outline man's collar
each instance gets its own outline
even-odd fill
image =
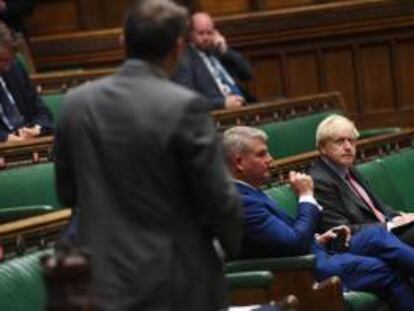
[[[258,189],[250,184],[244,181],[237,179],[233,178],[233,181],[237,184],[239,184],[247,187],[257,191]]]
[[[326,165],[332,169],[335,173],[336,174],[344,180],[349,171],[349,169],[341,167],[340,167],[328,158],[324,156],[321,155],[321,159]]]

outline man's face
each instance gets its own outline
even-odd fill
[[[321,146],[320,150],[321,154],[330,159],[333,163],[342,168],[348,168],[353,165],[355,159],[356,151],[356,139],[353,125],[349,124],[345,124],[338,127],[334,134],[332,138],[327,140],[323,146]]]
[[[198,16],[193,19],[193,24],[191,32],[191,42],[199,49],[205,51],[210,51],[214,49],[214,39],[215,31],[213,22],[210,17],[204,15]]]
[[[14,56],[13,50],[11,48],[7,48],[3,47],[2,49],[0,46],[0,73],[7,71],[10,67]]]
[[[242,154],[239,154],[236,159],[236,165],[237,169],[240,173],[240,175],[244,181],[256,187],[260,187],[270,177],[270,173],[269,166],[272,160],[271,156],[269,154],[268,149],[266,144],[263,140],[258,138],[250,139],[249,146],[249,150]]]

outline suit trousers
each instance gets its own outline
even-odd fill
[[[410,277],[414,276],[414,249],[410,246],[402,242],[393,234],[381,227],[373,227],[361,230],[354,235],[351,240],[348,252],[343,253],[329,254],[322,250],[317,248],[315,252],[317,257],[316,272],[317,279],[322,280],[335,275],[340,277],[344,285],[348,289],[353,290],[370,291],[392,304],[395,310],[404,311],[412,310],[414,303],[414,288],[409,280]]]

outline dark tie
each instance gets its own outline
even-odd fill
[[[384,214],[379,210],[376,208],[374,203],[371,199],[368,194],[362,186],[354,179],[350,173],[349,172],[346,176],[348,183],[353,190],[356,195],[369,207],[376,217],[381,223],[385,223],[386,222],[386,218]]]
[[[9,130],[11,132],[12,132],[24,125],[24,118],[18,110],[14,102],[12,102],[11,95],[9,91],[5,89],[5,85],[3,81],[0,81],[0,103],[2,107],[3,113],[1,117],[3,121]]]

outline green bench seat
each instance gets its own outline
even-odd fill
[[[40,266],[39,259],[44,255],[51,252],[50,250],[42,250],[35,253],[14,259],[0,264],[0,310],[15,311],[41,311],[45,310],[46,300],[46,293]]]
[[[7,220],[13,220],[25,217],[33,216],[52,211],[61,207],[58,201],[56,192],[54,178],[54,163],[43,163],[33,165],[14,168],[0,171],[0,189],[2,189],[2,193],[0,197],[0,222]]]
[[[410,212],[414,212],[414,148],[410,148],[410,149],[374,160],[357,166],[358,169],[363,176],[370,184],[376,194],[388,205],[398,211]]]
[[[42,98],[45,104],[49,109],[52,114],[53,120],[55,125],[56,125],[59,119],[59,115],[62,104],[63,103],[64,95],[63,93],[58,93],[54,94],[51,94],[43,95]]]

